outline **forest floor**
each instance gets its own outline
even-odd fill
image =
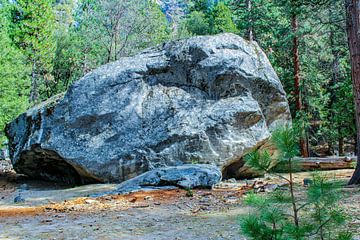
[[[95,198],[86,197],[90,195],[115,189],[115,184],[100,184],[75,187],[69,187],[51,184],[46,182],[32,181],[24,177],[15,174],[5,161],[0,163],[0,239],[125,239],[185,240],[190,239],[235,239],[239,240],[246,239],[240,236],[238,220],[239,216],[248,213],[252,209],[245,206],[242,197],[249,187],[244,181],[237,181],[223,182],[213,190],[193,190],[193,196],[186,191],[177,189],[156,191],[140,192],[123,195],[111,195]],[[356,239],[360,239],[360,188],[344,188],[347,197],[341,203],[351,217],[347,227],[355,233],[359,233]],[[325,172],[345,182],[351,175],[353,170],[339,170]],[[303,172],[295,175],[296,181],[300,183],[311,174]],[[257,179],[258,183],[276,183],[275,179],[268,178]],[[26,202],[14,203],[14,199],[20,195]]]

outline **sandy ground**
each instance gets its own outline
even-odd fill
[[[0,239],[241,239],[238,234],[237,217],[247,210],[242,207],[236,207],[237,196],[233,203],[221,203],[223,199],[222,194],[214,194],[207,191],[195,191],[195,197],[186,197],[186,191],[171,190],[164,192],[160,191],[156,192],[138,193],[119,197],[115,196],[96,199],[88,199],[82,198],[70,201],[31,208],[19,215],[17,210],[4,212],[1,218],[0,231]]]
[[[244,205],[242,196],[249,189],[244,182],[223,182],[214,190],[194,190],[191,197],[186,190],[174,190],[141,192],[124,195],[115,195],[92,198],[86,197],[93,194],[114,189],[116,185],[108,184],[91,185],[76,187],[68,187],[30,180],[14,174],[11,170],[0,173],[0,239],[130,239],[183,240],[192,239],[235,239],[239,240],[244,239],[239,232],[238,217],[252,210]],[[348,188],[344,190],[348,197],[341,203],[347,210],[352,217],[347,227],[356,232],[360,233],[360,188]],[[353,170],[339,170],[327,172],[330,176],[345,180],[351,176]],[[305,177],[309,177],[309,173],[296,173],[296,182],[302,182]],[[20,196],[26,200],[21,203],[14,203],[14,198]],[[273,181],[265,178],[258,181]]]

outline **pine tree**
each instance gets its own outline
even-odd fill
[[[202,35],[223,33],[226,32],[237,33],[239,32],[233,20],[233,15],[231,9],[222,1],[214,1],[198,0],[200,1],[195,1],[190,4],[190,12],[187,17],[186,26],[189,32],[195,35]]]
[[[246,165],[256,170],[274,174],[283,180],[287,182],[289,186],[288,190],[277,190],[267,197],[260,197],[254,194],[250,194],[245,201],[250,205],[256,208],[256,212],[240,219],[240,224],[242,232],[247,236],[254,240],[261,239],[268,240],[279,239],[292,239],[297,240],[309,238],[320,239],[351,239],[351,234],[342,230],[342,226],[345,222],[346,218],[341,208],[339,208],[337,202],[341,199],[340,186],[336,182],[327,180],[325,176],[314,173],[312,183],[308,189],[306,198],[301,198],[296,194],[297,188],[293,175],[296,168],[296,160],[293,159],[299,152],[299,139],[301,135],[296,127],[288,127],[288,126],[276,130],[273,135],[271,140],[278,152],[277,156],[274,160],[266,150],[262,152],[258,150],[248,154],[245,158]],[[288,178],[273,171],[280,168],[288,172]]]
[[[224,2],[219,2],[214,8],[211,12],[212,18],[212,32],[216,34],[225,32],[236,33],[238,32],[237,28],[233,21],[232,17],[232,13],[228,6],[226,6]]]
[[[20,0],[12,3],[11,16],[11,24],[10,35],[12,40],[27,58],[28,64],[31,65],[31,85],[30,102],[34,103],[52,95],[51,90],[51,83],[53,80],[52,72],[55,49],[54,31],[55,29],[55,18],[51,0]]]
[[[30,82],[28,76],[29,69],[25,62],[25,56],[17,49],[13,46],[8,35],[9,26],[8,17],[8,7],[6,2],[0,1],[1,8],[0,9],[0,82],[0,147],[4,141],[4,126],[28,107],[28,98]]]
[[[186,27],[189,32],[195,35],[205,35],[210,34],[210,30],[211,31],[208,19],[207,19],[205,14],[202,12],[197,11],[193,11],[187,16],[186,23]]]
[[[278,41],[283,41],[278,34],[282,34],[288,30],[284,30],[287,26],[286,16],[283,13],[282,6],[277,6],[276,1],[260,0],[231,0],[229,4],[236,25],[240,32],[240,35],[245,37],[246,39],[253,40],[257,41],[265,50],[269,51],[269,48],[275,49],[274,45]]]

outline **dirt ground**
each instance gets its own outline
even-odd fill
[[[217,239],[239,240],[244,239],[239,232],[238,217],[252,210],[243,204],[242,197],[249,187],[245,181],[233,181],[220,183],[214,190],[193,190],[192,193],[178,189],[141,192],[124,195],[111,195],[95,198],[86,197],[92,194],[114,190],[115,184],[101,184],[76,187],[61,186],[39,181],[32,181],[24,177],[16,175],[11,169],[3,166],[0,175],[0,239],[116,239],[133,240],[154,239],[158,240]],[[344,190],[348,196],[341,204],[346,208],[352,218],[347,227],[360,234],[360,188],[346,188]],[[340,170],[327,173],[339,179],[347,180],[351,175],[353,170]],[[309,177],[309,173],[298,173],[295,180],[301,183],[305,177]],[[20,195],[26,202],[14,203],[14,199]],[[272,179],[264,178],[257,180],[272,182]]]

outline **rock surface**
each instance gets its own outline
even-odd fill
[[[72,85],[64,96],[58,96],[27,111],[7,126],[6,132],[9,139],[10,154],[14,168],[17,172],[44,179],[74,183],[79,183],[99,181],[104,182],[110,181],[121,182],[153,169],[190,163],[211,164],[220,167],[226,177],[239,177],[239,171],[243,166],[242,156],[247,152],[264,144],[271,134],[271,129],[275,126],[289,121],[290,116],[286,95],[278,78],[265,55],[255,42],[251,43],[233,34],[223,34],[214,36],[202,36],[168,43],[148,49],[133,57],[123,58],[116,62],[105,65],[83,77]]]
[[[119,193],[127,193],[141,190],[145,187],[164,186],[173,186],[180,187],[185,189],[202,188],[210,188],[214,185],[220,182],[221,178],[221,173],[218,168],[210,165],[202,164],[184,164],[186,165],[172,167],[168,167],[156,169],[145,173],[124,182],[118,185],[116,192]]]

